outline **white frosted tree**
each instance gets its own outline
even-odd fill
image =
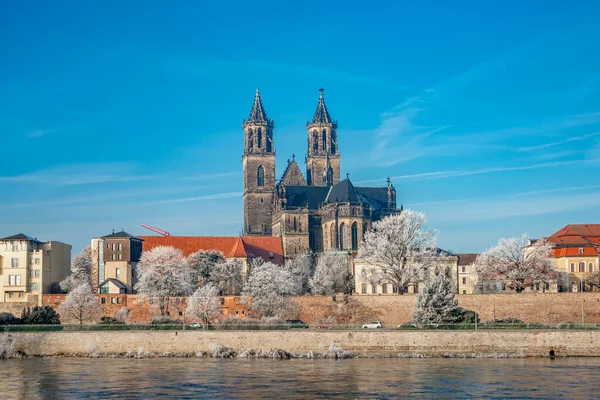
[[[77,320],[81,327],[84,321],[94,320],[100,313],[100,305],[96,297],[93,293],[89,282],[84,282],[71,289],[60,306],[58,307],[61,314],[70,316],[72,318]]]
[[[200,250],[191,254],[186,258],[189,264],[194,273],[199,279],[199,286],[209,280],[211,272],[217,264],[225,263],[225,258],[222,252],[215,250]]]
[[[232,259],[215,264],[210,272],[207,281],[211,285],[217,289],[219,294],[224,296],[233,295],[239,295],[243,286],[242,277],[242,264],[237,260]]]
[[[585,277],[586,282],[590,285],[596,288],[600,288],[600,268],[597,267]]]
[[[364,241],[360,250],[358,256],[374,267],[369,269],[376,276],[371,276],[368,280],[390,283],[398,288],[398,293],[403,294],[409,284],[417,282],[422,279],[425,271],[436,270],[439,266],[440,259],[436,245],[437,232],[433,230],[424,230],[423,226],[426,221],[426,217],[423,213],[408,209],[398,214],[390,215],[373,224],[373,229],[365,234]]]
[[[285,267],[292,276],[294,280],[294,286],[296,289],[295,295],[302,295],[307,294],[310,290],[310,280],[314,272],[314,258],[310,256],[298,256],[285,262]]]
[[[221,304],[220,299],[218,296],[219,289],[214,286],[210,283],[209,283],[204,286],[197,289],[189,299],[189,303],[186,309],[186,314],[199,319],[202,323],[204,328],[208,329],[209,323],[218,317]]]
[[[317,257],[317,261],[314,276],[310,279],[309,284],[314,295],[330,295],[338,293],[352,293],[354,288],[354,282],[350,267],[350,258],[348,254],[332,253],[323,253]]]
[[[181,251],[172,247],[163,246],[159,246],[147,252],[144,252],[136,268],[137,280],[135,288],[139,295],[150,298],[157,303],[161,316],[167,316],[168,309],[171,297],[188,296],[195,290],[197,280],[187,260]]]
[[[268,262],[259,265],[253,266],[243,291],[244,296],[251,297],[249,309],[262,317],[284,317],[289,315],[295,311],[294,303],[288,298],[298,291],[297,290],[293,277],[284,267]]]
[[[91,247],[87,246],[78,254],[73,258],[71,266],[71,272],[69,276],[59,283],[60,289],[65,292],[68,292],[83,283],[87,282],[91,284]]]
[[[551,253],[553,245],[548,241],[541,239],[530,244],[525,234],[520,237],[500,239],[497,245],[480,254],[477,258],[475,264],[475,269],[479,280],[486,282],[491,281],[500,282],[518,293],[522,292],[529,286],[533,284],[543,284],[557,279],[557,273]]]
[[[458,303],[455,297],[455,289],[453,284],[447,277],[442,274],[438,274],[427,281],[415,298],[415,309],[413,313],[413,322],[421,324],[439,324],[456,322],[459,311]]]

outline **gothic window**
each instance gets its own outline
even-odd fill
[[[257,176],[257,184],[259,187],[263,187],[264,185],[264,169],[262,165],[258,167]]]
[[[358,248],[358,231],[357,224],[355,221],[352,225],[351,229],[352,235],[352,250],[357,250]]]
[[[269,152],[273,151],[272,150],[272,139],[271,139],[267,137],[267,143],[266,141],[267,147],[266,151]]]
[[[369,224],[365,223],[363,225],[363,240],[368,230],[368,225]]]
[[[339,230],[340,240],[340,249],[343,250],[347,250],[348,246],[347,245],[347,228],[344,222],[340,226]]]
[[[330,247],[331,249],[335,249],[337,248],[336,243],[335,231],[336,231],[334,223],[332,223],[330,229]]]
[[[327,137],[326,130],[324,129],[322,132],[322,150],[326,151],[326,147]]]
[[[260,128],[259,127],[257,132],[258,138],[258,148],[261,149],[262,149],[262,129]]]
[[[318,133],[317,131],[313,131],[313,154],[319,153],[318,152],[318,141],[319,143],[318,137]]]
[[[333,171],[331,167],[330,167],[327,172],[326,179],[326,184],[329,185],[333,185]]]
[[[296,231],[297,229],[297,220],[295,216],[294,215],[293,226],[293,230]]]

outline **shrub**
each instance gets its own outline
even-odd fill
[[[459,306],[455,311],[454,315],[455,323],[466,324],[475,324],[475,322],[479,323],[480,319],[477,313],[471,310],[466,309]]]
[[[280,318],[266,318],[260,319],[248,318],[242,319],[233,317],[223,318],[220,322],[217,329],[224,330],[279,330],[288,329],[288,327]]]
[[[526,324],[523,321],[513,317],[507,317],[509,318],[500,319],[496,319],[485,322],[485,324],[490,325],[522,325]]]
[[[155,325],[172,324],[178,324],[178,321],[174,320],[172,320],[167,316],[158,316],[152,318],[151,324]]]
[[[32,309],[29,307],[23,310],[21,317],[21,322],[24,324],[60,324],[60,316],[51,306],[47,305],[45,306],[36,306]]]
[[[100,319],[100,324],[110,325],[114,325],[123,324],[123,322],[115,318],[108,316],[102,316]]]
[[[13,314],[6,312],[1,312],[0,315],[0,325],[12,325],[19,324],[21,323],[21,319],[17,317],[16,318]]]

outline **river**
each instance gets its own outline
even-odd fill
[[[534,359],[411,359],[273,360],[165,358],[143,359],[34,358],[26,359],[0,360],[0,398],[8,399],[120,398],[316,398],[321,397],[344,398],[380,398],[403,397],[430,398],[479,398],[488,397],[551,398],[555,397],[578,398],[598,398],[600,391],[598,376],[600,358]]]

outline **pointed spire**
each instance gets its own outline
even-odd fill
[[[260,97],[259,89],[257,87],[254,101],[253,106],[251,111],[247,122],[256,122],[260,123],[269,122]]]
[[[325,89],[321,88],[319,90],[320,93],[317,108],[313,117],[312,123],[315,124],[323,123],[328,124],[332,124],[336,125],[336,123],[332,120],[325,104],[323,93]]]

